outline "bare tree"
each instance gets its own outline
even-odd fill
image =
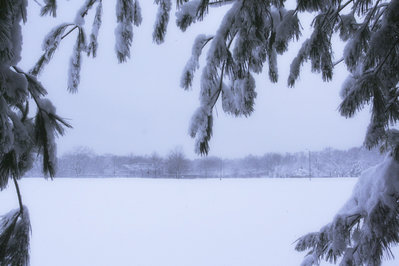
[[[166,161],[167,167],[169,173],[175,175],[176,178],[180,178],[182,176],[182,172],[187,169],[188,163],[188,162],[183,151],[181,147],[175,147],[169,154]]]
[[[75,176],[81,176],[87,174],[87,172],[89,168],[90,160],[95,156],[94,152],[90,148],[82,146],[81,146],[74,148],[73,152],[70,152],[63,156],[63,159],[67,165],[68,168],[72,171]]]
[[[161,157],[155,152],[153,152],[150,157],[151,162],[153,169],[153,174],[156,178],[160,173],[161,175],[163,161],[162,157]]]

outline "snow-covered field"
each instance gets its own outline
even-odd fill
[[[186,180],[164,179],[58,179],[51,181],[30,178],[22,180],[21,185],[24,201],[30,211],[32,225],[31,258],[31,266],[107,266],[114,265],[155,266],[274,266],[299,265],[305,253],[295,252],[293,242],[304,233],[318,230],[331,219],[350,194],[356,179],[258,179],[210,179]],[[18,206],[14,188],[10,188],[0,193],[0,212],[4,213]],[[382,265],[398,265],[393,260]],[[395,248],[394,253],[399,257],[399,251]]]

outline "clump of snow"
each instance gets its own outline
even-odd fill
[[[76,93],[80,82],[80,75],[82,56],[82,52],[86,50],[87,47],[86,42],[86,37],[84,32],[83,29],[79,28],[79,31],[77,39],[74,46],[72,55],[70,59],[69,69],[68,74],[68,90],[73,93]]]
[[[87,49],[88,49],[87,54],[88,52],[88,55],[92,54],[94,58],[96,55],[98,44],[97,40],[100,27],[101,27],[102,21],[102,2],[98,2],[100,3],[97,6],[95,15],[94,19],[90,36],[90,42]]]
[[[4,90],[4,94],[15,102],[18,103],[23,103],[25,100],[28,94],[27,88],[28,86],[28,82],[24,74],[17,73],[9,69],[4,69],[2,72],[1,82],[3,87],[8,89]]]
[[[202,50],[208,41],[212,38],[211,36],[207,36],[203,34],[201,34],[196,37],[194,44],[192,48],[192,54],[183,71],[183,74],[181,78],[180,85],[183,88],[187,90],[187,89],[191,88],[194,75],[194,73],[199,67],[199,58],[202,52]]]
[[[390,254],[390,248],[399,242],[399,223],[397,215],[398,211],[399,185],[399,164],[392,156],[388,155],[382,163],[363,172],[353,190],[351,197],[335,216],[332,222],[323,227],[319,232],[310,233],[300,238],[295,248],[299,251],[310,249],[309,255],[313,256],[314,262],[306,257],[303,265],[312,265],[322,259],[334,262],[340,257],[342,257],[341,265],[380,265],[382,259],[384,254]]]
[[[42,46],[42,50],[45,51],[51,50],[57,48],[66,29],[71,24],[67,23],[63,23],[53,28],[46,36],[43,41]]]
[[[351,197],[342,209],[339,211],[338,215],[350,215],[356,213],[370,213],[380,201],[384,204],[391,207],[396,207],[397,202],[393,202],[393,195],[399,194],[399,163],[394,160],[391,156],[387,156],[383,163],[380,164],[365,171],[360,177],[354,189]]]
[[[154,27],[153,38],[154,41],[158,44],[160,44],[164,42],[166,31],[169,20],[169,14],[171,10],[172,5],[171,0],[155,0],[155,3],[159,5],[159,6]]]
[[[355,83],[355,80],[353,76],[351,75],[349,75],[345,80],[342,85],[341,87],[340,94],[341,99],[343,100],[347,97]]]
[[[199,7],[202,1],[200,0],[195,0],[184,3],[181,7],[176,13],[176,23],[179,28],[183,31],[185,31],[191,24],[196,22],[197,20],[197,15]]]
[[[133,22],[135,26],[139,26],[142,22],[143,19],[141,13],[141,8],[139,2],[140,1],[135,0],[133,4]]]
[[[141,23],[142,19],[141,14],[140,7],[137,1],[129,0],[118,0],[116,6],[117,26],[115,30],[115,50],[119,63],[125,62],[130,56],[130,48],[132,43],[133,37],[133,24],[137,26]]]
[[[300,36],[300,25],[299,20],[295,11],[296,10],[289,10],[291,11],[284,12],[283,17],[284,16],[282,21],[280,22],[276,28],[276,50],[280,53],[287,51],[288,47],[288,41],[292,39],[293,40],[298,40]]]

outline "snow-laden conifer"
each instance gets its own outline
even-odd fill
[[[54,150],[55,144],[54,138],[55,134],[49,130],[53,128],[61,134],[63,133],[63,126],[70,126],[56,114],[54,109],[48,108],[50,104],[48,100],[42,99],[47,93],[33,75],[25,73],[17,66],[21,58],[22,37],[20,23],[26,20],[26,9],[27,1],[18,0],[14,1],[5,1],[1,2],[0,29],[0,82],[1,86],[0,101],[0,190],[6,189],[11,179],[15,185],[19,204],[19,209],[10,212],[0,218],[0,265],[29,265],[29,249],[30,227],[28,209],[22,204],[21,195],[17,181],[33,166],[34,154],[48,152],[49,156],[43,161],[48,173],[53,176],[56,162]],[[43,44],[45,53],[40,64],[42,65],[50,59],[59,42],[62,34],[67,26],[64,24],[48,35]],[[35,117],[29,113],[30,98],[36,107],[38,113]],[[56,2],[45,1],[49,5]],[[46,131],[46,139],[44,136],[43,131]],[[41,67],[36,67],[38,73]],[[42,120],[41,116],[48,116]]]

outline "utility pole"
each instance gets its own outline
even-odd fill
[[[308,153],[309,165],[309,180],[311,180],[312,173],[311,172],[311,153],[309,149]]]

